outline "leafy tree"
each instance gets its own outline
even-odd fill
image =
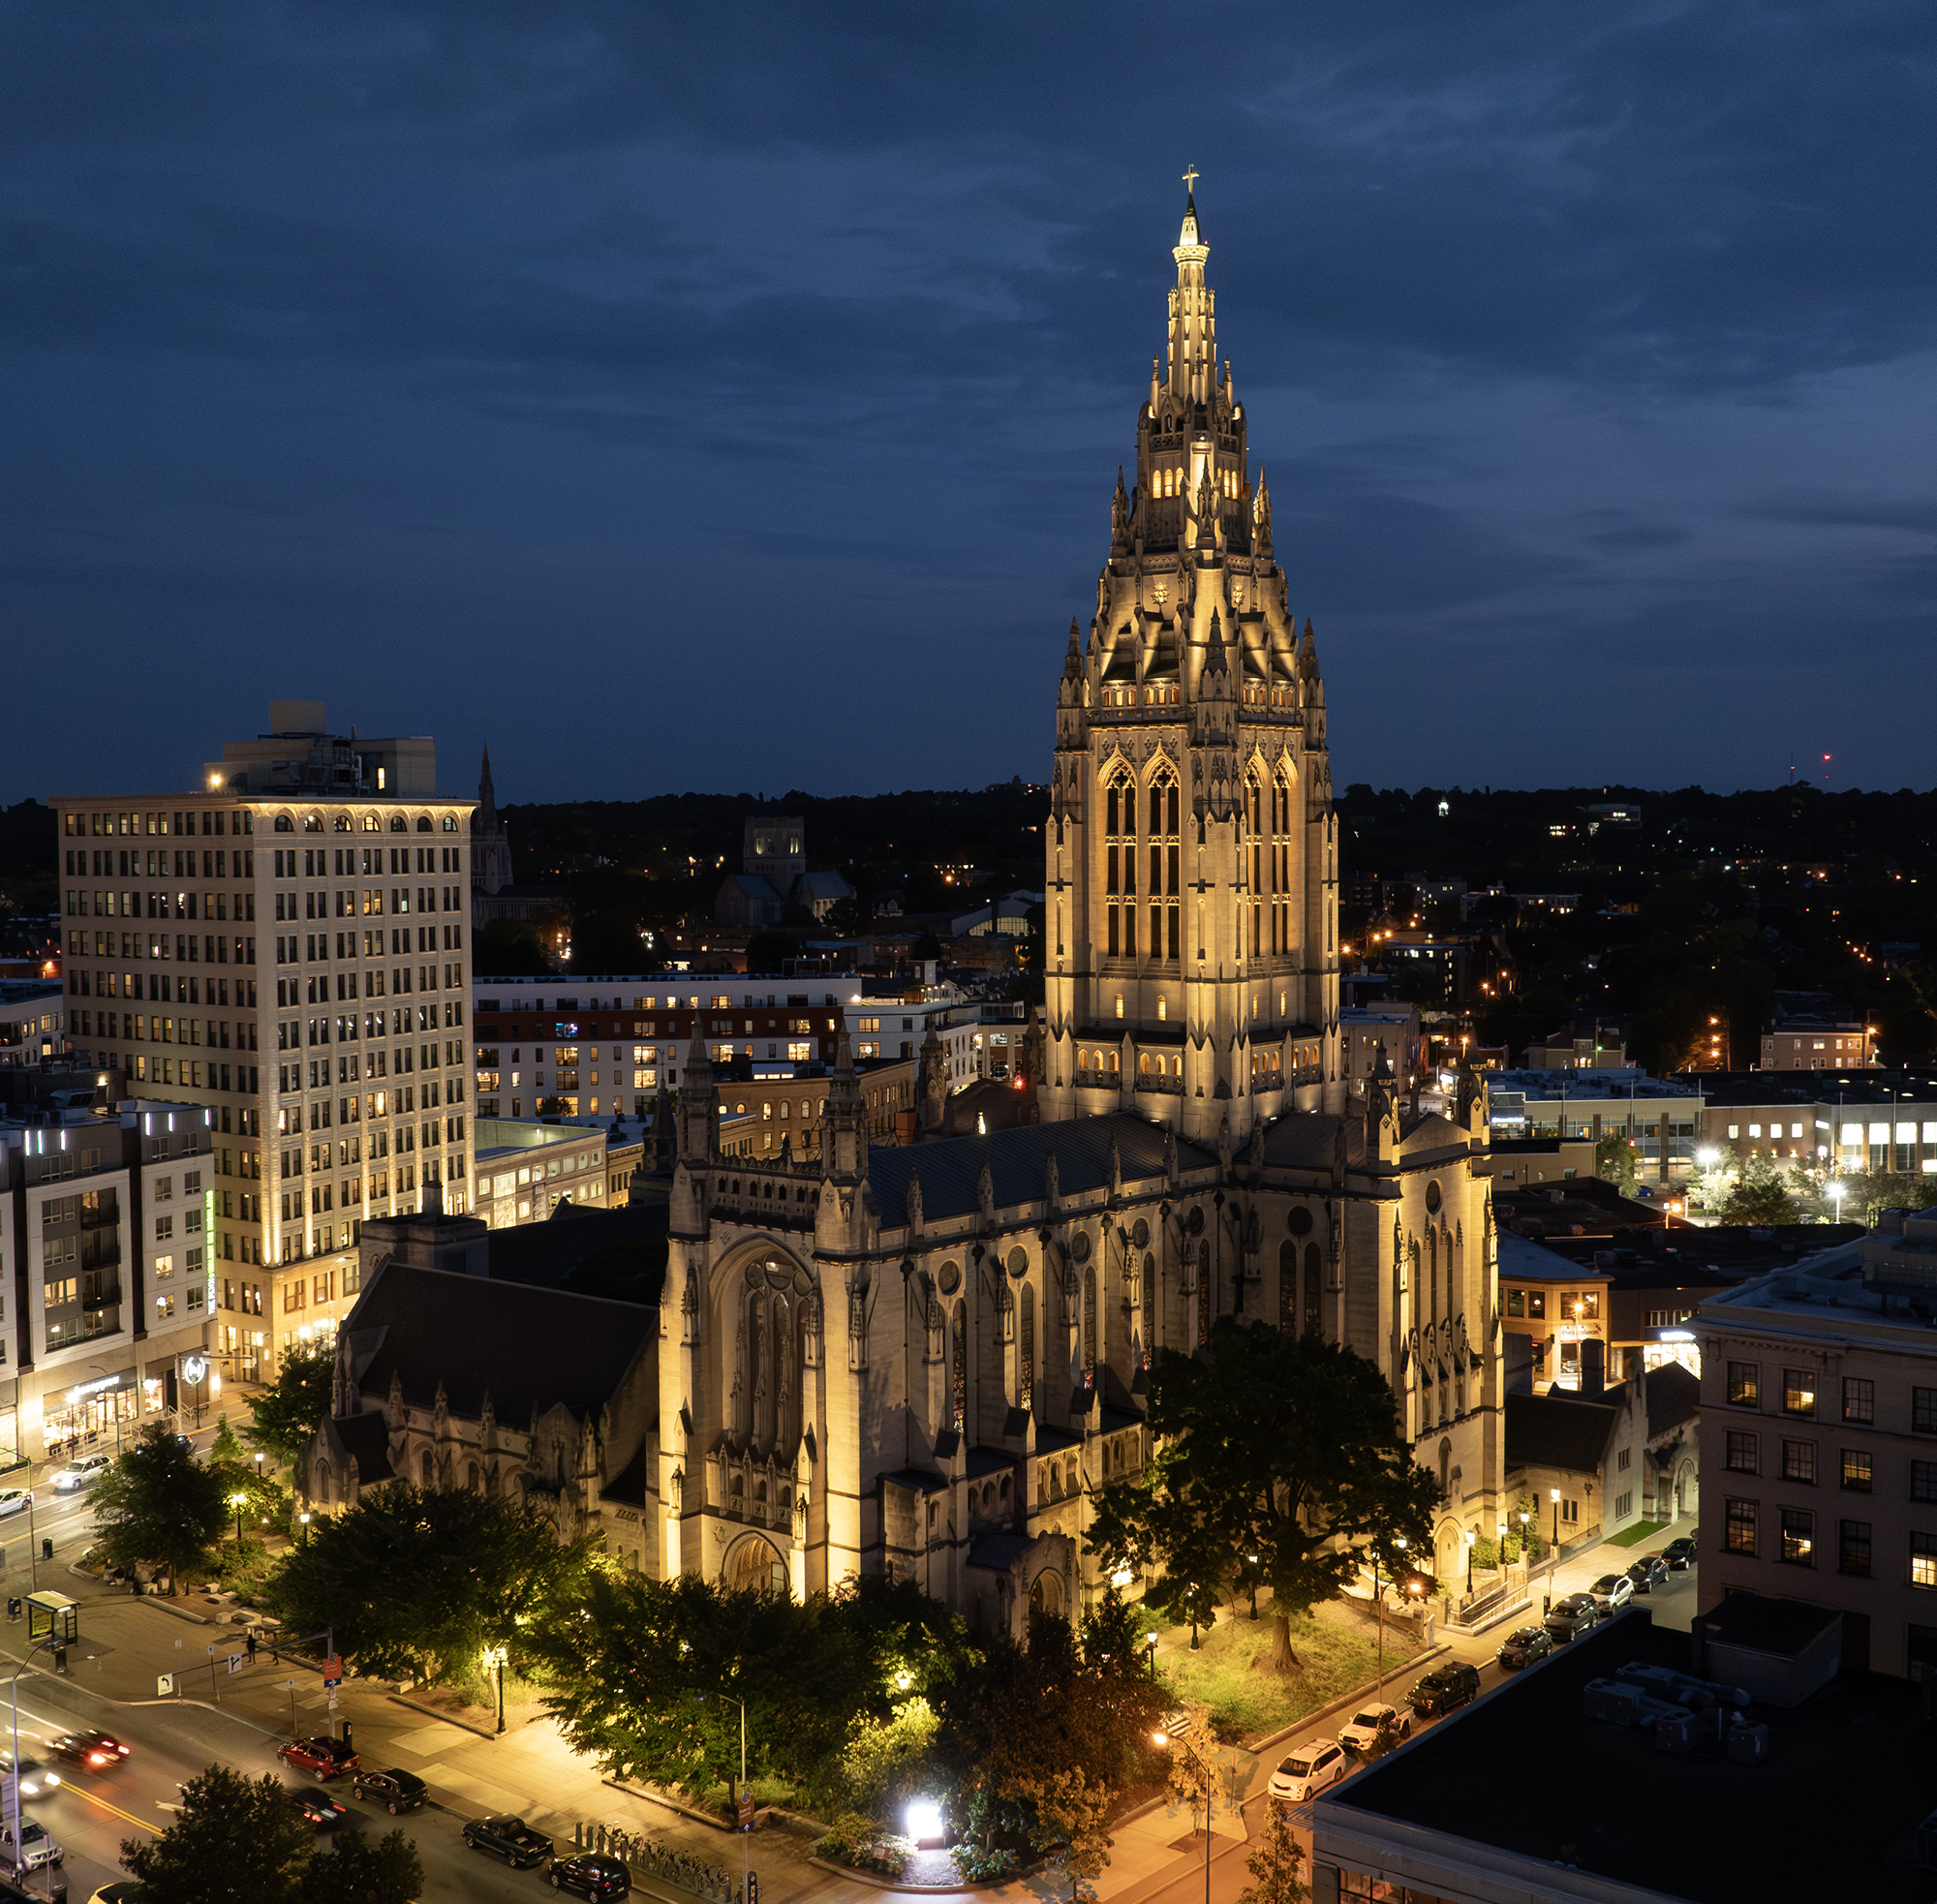
[[[254,1419],[243,1434],[249,1444],[292,1466],[328,1414],[333,1399],[334,1349],[326,1342],[292,1343],[284,1353],[275,1383],[248,1399]]]
[[[1339,1594],[1360,1570],[1369,1545],[1389,1561],[1401,1535],[1416,1552],[1430,1551],[1430,1516],[1439,1497],[1436,1483],[1413,1460],[1402,1440],[1393,1392],[1373,1364],[1343,1347],[1226,1315],[1214,1324],[1207,1361],[1166,1350],[1152,1372],[1148,1418],[1157,1450],[1149,1486],[1122,1482],[1104,1489],[1091,1532],[1091,1543],[1106,1566],[1161,1567],[1200,1580],[1235,1578],[1243,1556],[1256,1553],[1259,1583],[1270,1583],[1276,1641],[1274,1662],[1281,1671],[1294,1664],[1288,1622]]]
[[[226,1410],[219,1415],[217,1427],[208,1454],[210,1465],[239,1469],[244,1463],[244,1449],[231,1425]]]
[[[292,1894],[292,1904],[413,1904],[422,1889],[425,1875],[413,1839],[396,1827],[373,1844],[358,1830],[340,1831],[327,1851],[320,1851],[308,1860]]]
[[[548,976],[554,967],[539,939],[528,921],[494,920],[473,936],[473,967],[477,976]]]
[[[824,924],[833,932],[842,937],[853,937],[865,933],[872,923],[872,909],[858,894],[851,894],[835,901],[828,910]]]
[[[210,1904],[210,1900],[233,1898],[267,1904],[293,1897],[300,1869],[314,1843],[315,1831],[292,1812],[280,1781],[272,1773],[254,1778],[223,1765],[212,1765],[182,1786],[182,1798],[172,1823],[156,1837],[121,1841],[122,1864],[144,1886],[151,1904]]]
[[[838,1797],[843,1748],[856,1716],[890,1717],[893,1695],[926,1694],[928,1674],[944,1680],[965,1649],[959,1623],[911,1584],[871,1575],[800,1603],[780,1595],[726,1588],[689,1574],[659,1582],[638,1575],[592,1577],[579,1609],[528,1637],[549,1686],[545,1699],[569,1743],[617,1776],[637,1775],[701,1795],[718,1783],[737,1792],[741,1736],[739,1701],[745,1702],[749,1768],[780,1774],[818,1795]]]
[[[1794,1222],[1798,1218],[1794,1199],[1781,1172],[1771,1159],[1753,1155],[1744,1162],[1715,1214],[1716,1222],[1726,1225],[1774,1225]]]
[[[926,1698],[918,1694],[898,1704],[885,1721],[863,1712],[852,1721],[840,1762],[851,1807],[877,1819],[891,1819],[907,1800],[918,1795],[929,1774],[929,1758],[939,1725],[939,1716]]]
[[[909,956],[915,962],[939,960],[943,955],[941,942],[933,931],[924,929],[917,937],[910,949]]]
[[[967,1799],[964,1809],[976,1820],[987,1844],[998,1830],[1031,1832],[1035,1798],[1061,1771],[1078,1768],[1094,1788],[1121,1788],[1137,1781],[1149,1761],[1150,1736],[1164,1697],[1143,1671],[1127,1612],[1119,1602],[1086,1622],[1080,1637],[1059,1615],[1032,1616],[1025,1646],[999,1636],[981,1657],[959,1670],[944,1701],[944,1720],[937,1760]]]
[[[109,1566],[130,1570],[143,1564],[172,1578],[194,1571],[220,1539],[229,1515],[223,1475],[202,1464],[162,1424],[153,1424],[101,1475],[92,1495],[102,1548]]]
[[[1301,1844],[1289,1827],[1285,1805],[1268,1798],[1263,1829],[1245,1861],[1253,1882],[1241,1892],[1237,1904],[1302,1904],[1311,1894],[1300,1875],[1304,1854]]]
[[[532,1662],[535,1634],[572,1617],[598,1566],[591,1539],[560,1544],[550,1520],[533,1503],[489,1497],[462,1489],[420,1490],[401,1481],[368,1490],[348,1513],[315,1522],[308,1540],[287,1556],[267,1589],[271,1605],[300,1632],[333,1626],[338,1650],[379,1675],[437,1679],[472,1669],[486,1646],[506,1647],[507,1669],[521,1672]]]
[[[1108,1786],[1087,1779],[1081,1767],[1067,1767],[1043,1776],[1020,1788],[1017,1795],[1032,1807],[1035,1823],[1031,1838],[1037,1850],[1046,1854],[1052,1866],[1068,1881],[1071,1904],[1094,1897],[1093,1882],[1108,1862],[1113,1840],[1106,1828],[1111,1795]]]
[[[1631,1194],[1635,1186],[1637,1175],[1635,1145],[1624,1132],[1615,1131],[1604,1136],[1596,1145],[1595,1175],[1603,1181],[1614,1184],[1624,1194]]]

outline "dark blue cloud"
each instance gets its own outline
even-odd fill
[[[1881,785],[1929,777],[1910,697],[1881,704],[1852,656],[1916,658],[1937,609],[1927,415],[1937,377],[1937,21],[1917,6],[1401,4],[1161,8],[335,4],[41,7],[0,0],[1,597],[18,707],[87,705],[90,742],[79,757],[55,722],[17,726],[3,799],[73,784],[180,785],[223,735],[254,731],[271,693],[325,693],[344,722],[438,733],[463,765],[487,734],[507,798],[784,782],[830,790],[1042,773],[1063,628],[1089,607],[1113,482],[1162,324],[1183,163],[1195,160],[1220,315],[1300,605],[1319,626],[1341,782],[1764,781],[1778,729]]]

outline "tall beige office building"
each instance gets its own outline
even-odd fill
[[[215,1206],[207,1257],[207,1296],[229,1374],[264,1380],[290,1342],[331,1334],[356,1291],[356,1240],[364,1217],[413,1213],[440,1196],[446,1211],[466,1209],[474,1148],[466,1081],[472,800],[438,797],[434,740],[331,734],[323,702],[275,701],[267,735],[227,744],[191,792],[57,797],[65,977],[73,1039],[79,1061],[118,1074],[123,1091],[213,1108]]]

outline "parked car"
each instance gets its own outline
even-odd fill
[[[1604,1616],[1611,1614],[1628,1604],[1635,1594],[1635,1583],[1628,1574],[1605,1574],[1594,1581],[1586,1591],[1598,1606],[1605,1610]]]
[[[1409,1736],[1411,1716],[1390,1704],[1376,1704],[1361,1708],[1339,1732],[1339,1742],[1354,1753],[1362,1753],[1374,1743],[1382,1732],[1396,1740]]]
[[[1671,1541],[1663,1551],[1662,1555],[1671,1571],[1678,1572],[1695,1569],[1697,1562],[1697,1541],[1691,1536],[1682,1536]]]
[[[1601,1617],[1601,1607],[1588,1593],[1574,1593],[1554,1603],[1542,1623],[1555,1644],[1565,1644],[1593,1628]]]
[[[145,1904],[153,1896],[144,1885],[133,1880],[116,1880],[104,1885],[91,1895],[88,1904]]]
[[[34,1502],[31,1490],[16,1489],[0,1489],[0,1518],[25,1511]]]
[[[596,1854],[583,1853],[553,1861],[548,1872],[549,1881],[555,1889],[570,1891],[592,1900],[621,1899],[630,1894],[630,1878],[627,1866],[615,1858]]]
[[[1496,1657],[1503,1670],[1520,1670],[1553,1651],[1554,1642],[1544,1627],[1536,1625],[1519,1628],[1510,1634],[1497,1650]]]
[[[494,1815],[466,1823],[461,1828],[461,1838],[466,1847],[480,1850],[501,1858],[513,1868],[529,1868],[544,1862],[552,1857],[553,1847],[551,1840],[529,1828],[521,1818],[504,1815]]]
[[[49,1755],[80,1770],[92,1772],[106,1771],[123,1763],[130,1754],[130,1745],[98,1729],[58,1735],[46,1742],[46,1748]]]
[[[15,1876],[49,1865],[59,1867],[64,1861],[64,1850],[37,1822],[23,1817],[21,1821],[19,1849],[16,1856],[10,1824],[0,1820],[0,1869]]]
[[[89,1487],[111,1465],[113,1458],[106,1453],[94,1453],[81,1456],[52,1476],[52,1485],[57,1491],[70,1492]]]
[[[355,1797],[385,1805],[392,1815],[421,1807],[426,1800],[427,1789],[421,1778],[403,1768],[392,1767],[377,1770],[359,1770],[353,1779],[353,1793]]]
[[[1628,1568],[1626,1577],[1632,1584],[1633,1591],[1638,1594],[1649,1593],[1654,1586],[1665,1583],[1668,1580],[1670,1571],[1666,1562],[1658,1556],[1649,1555],[1639,1559]]]
[[[347,1741],[325,1736],[292,1739],[278,1750],[277,1756],[292,1766],[324,1779],[355,1771],[359,1764],[357,1756]]]
[[[1304,1802],[1348,1774],[1350,1767],[1343,1748],[1336,1739],[1320,1738],[1293,1748],[1280,1762],[1269,1783],[1269,1796],[1285,1802]]]
[[[1477,1697],[1480,1690],[1478,1671],[1471,1665],[1461,1662],[1449,1662],[1425,1675],[1412,1689],[1408,1702],[1416,1717],[1433,1717],[1454,1709]]]
[[[319,1830],[333,1829],[350,1815],[347,1807],[318,1788],[297,1788],[288,1791],[289,1801],[295,1814]]]

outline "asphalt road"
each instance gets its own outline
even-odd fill
[[[74,1904],[89,1897],[97,1887],[126,1875],[119,1862],[122,1841],[167,1828],[182,1783],[217,1760],[251,1774],[273,1772],[289,1787],[315,1782],[278,1763],[273,1739],[246,1721],[185,1704],[103,1710],[98,1721],[133,1746],[129,1761],[95,1778],[64,1771],[60,1789],[26,1807],[66,1851],[65,1868]],[[359,1825],[374,1838],[400,1825],[415,1840],[427,1876],[420,1897],[430,1899],[533,1900],[552,1893],[542,1870],[514,1872],[461,1845],[459,1816],[433,1805],[394,1821],[380,1807],[354,1799],[346,1778],[327,1787],[352,1814],[345,1826]],[[22,1755],[39,1758],[36,1743],[77,1725],[77,1716],[46,1697],[46,1686],[24,1681],[19,1716]]]

